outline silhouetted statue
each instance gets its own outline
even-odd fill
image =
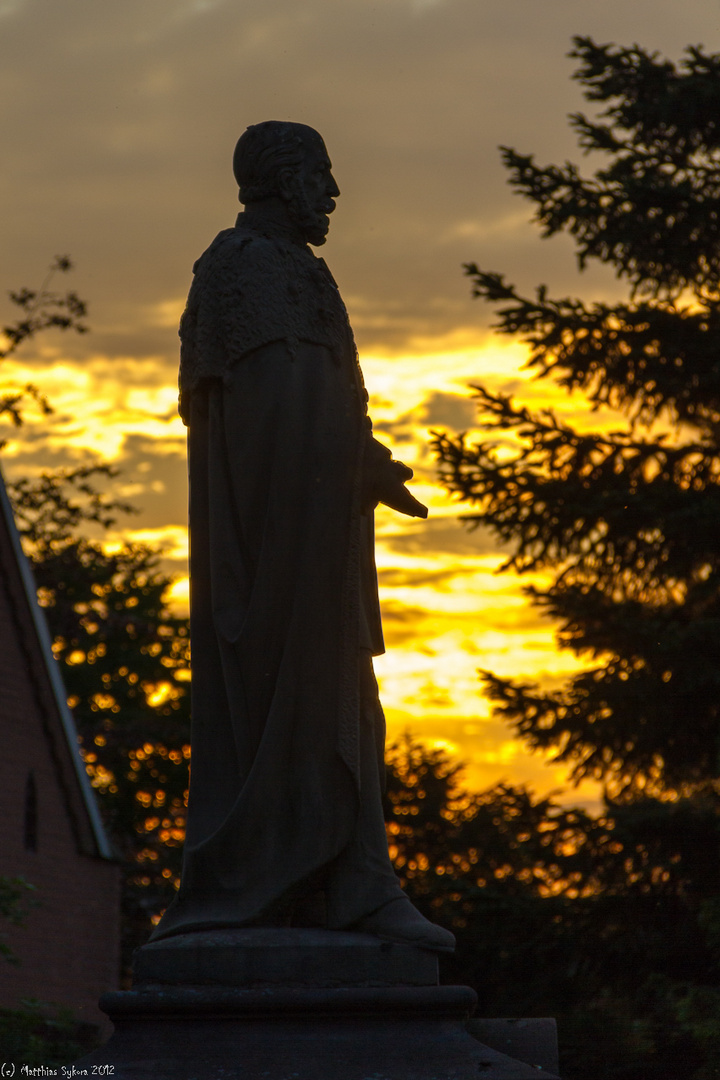
[[[437,950],[453,949],[453,935],[423,918],[402,892],[389,860],[381,803],[385,726],[370,657],[383,652],[374,557],[373,509],[379,500],[411,516],[428,513],[403,486],[412,473],[373,438],[365,391],[346,311],[328,267],[306,245],[323,245],[338,192],[322,137],[305,125],[272,121],[249,127],[237,144],[233,166],[245,210],[199,259],[181,326],[180,410],[189,429],[192,687],[192,769],[182,884],[153,937],[220,926],[323,924],[331,929],[355,929]]]

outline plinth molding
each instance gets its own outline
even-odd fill
[[[323,931],[256,928],[246,930],[206,931],[162,939],[137,950],[133,989],[105,994],[100,1002],[116,1031],[102,1049],[74,1064],[77,1070],[112,1065],[114,1080],[519,1080],[558,1079],[548,1068],[548,1030],[544,1029],[544,1050],[532,1032],[533,1021],[526,1022],[519,1040],[505,1020],[483,1026],[470,1020],[478,997],[469,987],[437,985],[437,956],[410,946],[385,943],[370,935]],[[492,1046],[478,1038],[478,1030],[488,1033]],[[511,1056],[519,1045],[523,1061]]]

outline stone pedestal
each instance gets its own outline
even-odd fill
[[[431,953],[408,946],[385,943],[372,936],[332,931],[261,928],[193,933],[170,938],[146,946],[136,952],[133,990],[104,995],[99,1004],[115,1025],[115,1033],[102,1049],[76,1063],[75,1068],[91,1070],[92,1066],[112,1066],[115,1080],[479,1080],[528,1080],[551,1076],[547,1029],[534,1041],[528,1029],[515,1041],[505,1021],[490,1021],[488,1044],[466,1029],[477,999],[470,988],[437,985],[437,958]],[[502,1051],[522,1046],[522,1061]]]

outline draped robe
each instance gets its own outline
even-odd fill
[[[324,262],[280,232],[252,229],[241,213],[236,228],[221,233],[198,262],[181,328],[181,409],[189,429],[192,691],[192,760],[187,832],[181,887],[153,937],[214,926],[243,925],[262,918],[284,896],[343,852],[354,833],[360,799],[358,657],[361,644],[375,654],[383,651],[373,552],[373,516],[361,512],[363,459],[378,446],[372,439],[362,378],[345,308]]]

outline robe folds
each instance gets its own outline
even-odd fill
[[[373,552],[373,516],[362,512],[363,458],[373,447],[363,384],[345,308],[323,261],[281,236],[258,234],[241,223],[222,234],[199,262],[181,329],[183,352],[180,398],[189,432],[192,695],[192,759],[187,831],[181,888],[152,937],[217,926],[244,925],[263,918],[278,901],[339,856],[352,839],[361,800],[359,658],[361,644],[377,654],[383,650]],[[272,291],[264,313],[262,291]],[[282,314],[284,296],[291,310]]]

